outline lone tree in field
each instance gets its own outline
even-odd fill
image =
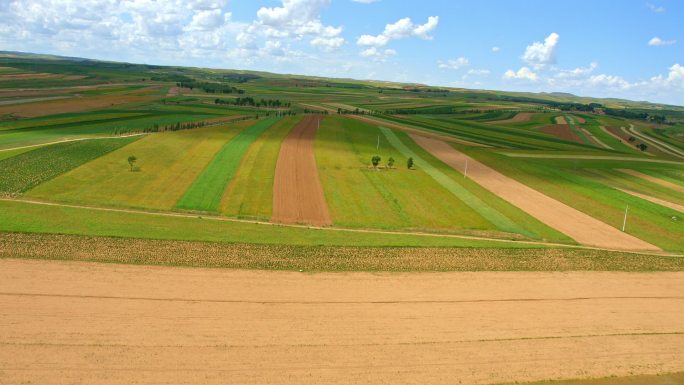
[[[374,168],[377,168],[381,160],[380,156],[376,155],[374,155],[371,160],[372,160],[372,164]]]
[[[134,164],[137,160],[137,157],[133,155],[132,155],[128,157],[127,160],[130,166],[130,171],[133,171]]]
[[[393,168],[395,162],[394,158],[390,157],[387,162],[387,166],[390,170],[391,169]]]
[[[412,169],[414,165],[414,162],[412,157],[409,157],[407,161],[407,167],[408,169]]]

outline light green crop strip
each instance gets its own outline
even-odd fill
[[[407,157],[412,157],[414,161],[420,164],[421,168],[437,182],[453,194],[480,215],[503,231],[517,233],[532,236],[532,234],[495,209],[491,207],[451,178],[417,155],[402,142],[391,129],[380,127],[380,129],[391,145]]]

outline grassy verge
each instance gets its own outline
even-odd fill
[[[122,147],[139,139],[139,137],[130,137],[126,138],[118,138],[78,141],[54,144],[29,151],[0,161],[0,193],[22,193],[81,165]]]
[[[255,269],[315,271],[682,271],[684,267],[684,258],[635,255],[613,252],[560,249],[501,249],[386,247],[347,247],[234,244],[199,242],[129,239],[81,236],[36,234],[0,233],[0,258],[19,258],[84,261],[134,264]]]
[[[177,203],[176,208],[201,211],[218,211],[219,206],[226,187],[236,173],[244,155],[253,141],[278,119],[270,118],[258,122],[241,132],[222,147]]]

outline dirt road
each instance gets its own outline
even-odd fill
[[[331,273],[320,274],[140,266],[2,259],[0,269],[0,383],[73,384],[187,383],[208,384],[243,383],[258,384],[352,384],[357,383],[486,384],[558,378],[574,378],[683,371],[684,363],[684,273],[415,273],[411,274]]]
[[[276,167],[274,183],[272,221],[280,223],[288,223],[309,224],[319,226],[331,226],[332,222],[318,174],[314,151],[314,142],[320,116],[311,115],[306,117],[295,127],[291,131],[282,143]]]
[[[411,135],[414,140],[422,147],[447,164],[457,169],[461,169],[467,158],[468,162],[468,177],[489,190],[551,227],[569,236],[581,244],[609,248],[635,250],[659,250],[659,248],[619,230],[563,203],[545,195],[515,180],[504,175],[456,150],[445,142],[417,135]]]

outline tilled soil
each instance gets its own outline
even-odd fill
[[[569,125],[565,124],[557,124],[553,125],[548,125],[541,128],[541,131],[548,134],[553,135],[559,138],[582,144],[583,142],[581,138]]]
[[[294,223],[321,226],[331,225],[332,222],[318,174],[314,150],[314,144],[320,116],[311,115],[304,118],[298,125],[294,127],[282,143],[276,167],[274,183],[272,221],[280,223]]]
[[[659,250],[659,248],[615,228],[563,203],[541,193],[511,178],[504,175],[456,150],[445,142],[416,135],[412,135],[413,139],[422,147],[450,166],[459,170],[468,159],[468,177],[479,184],[551,227],[567,235],[581,244],[614,249],[649,250]]]
[[[551,379],[617,376],[684,371],[684,273],[646,273],[640,274],[579,272],[563,273],[336,273],[308,274],[285,272],[134,266],[92,263],[1,259],[0,272],[0,384],[34,383],[39,384],[231,384],[341,384],[374,383],[401,384],[488,384]]]

